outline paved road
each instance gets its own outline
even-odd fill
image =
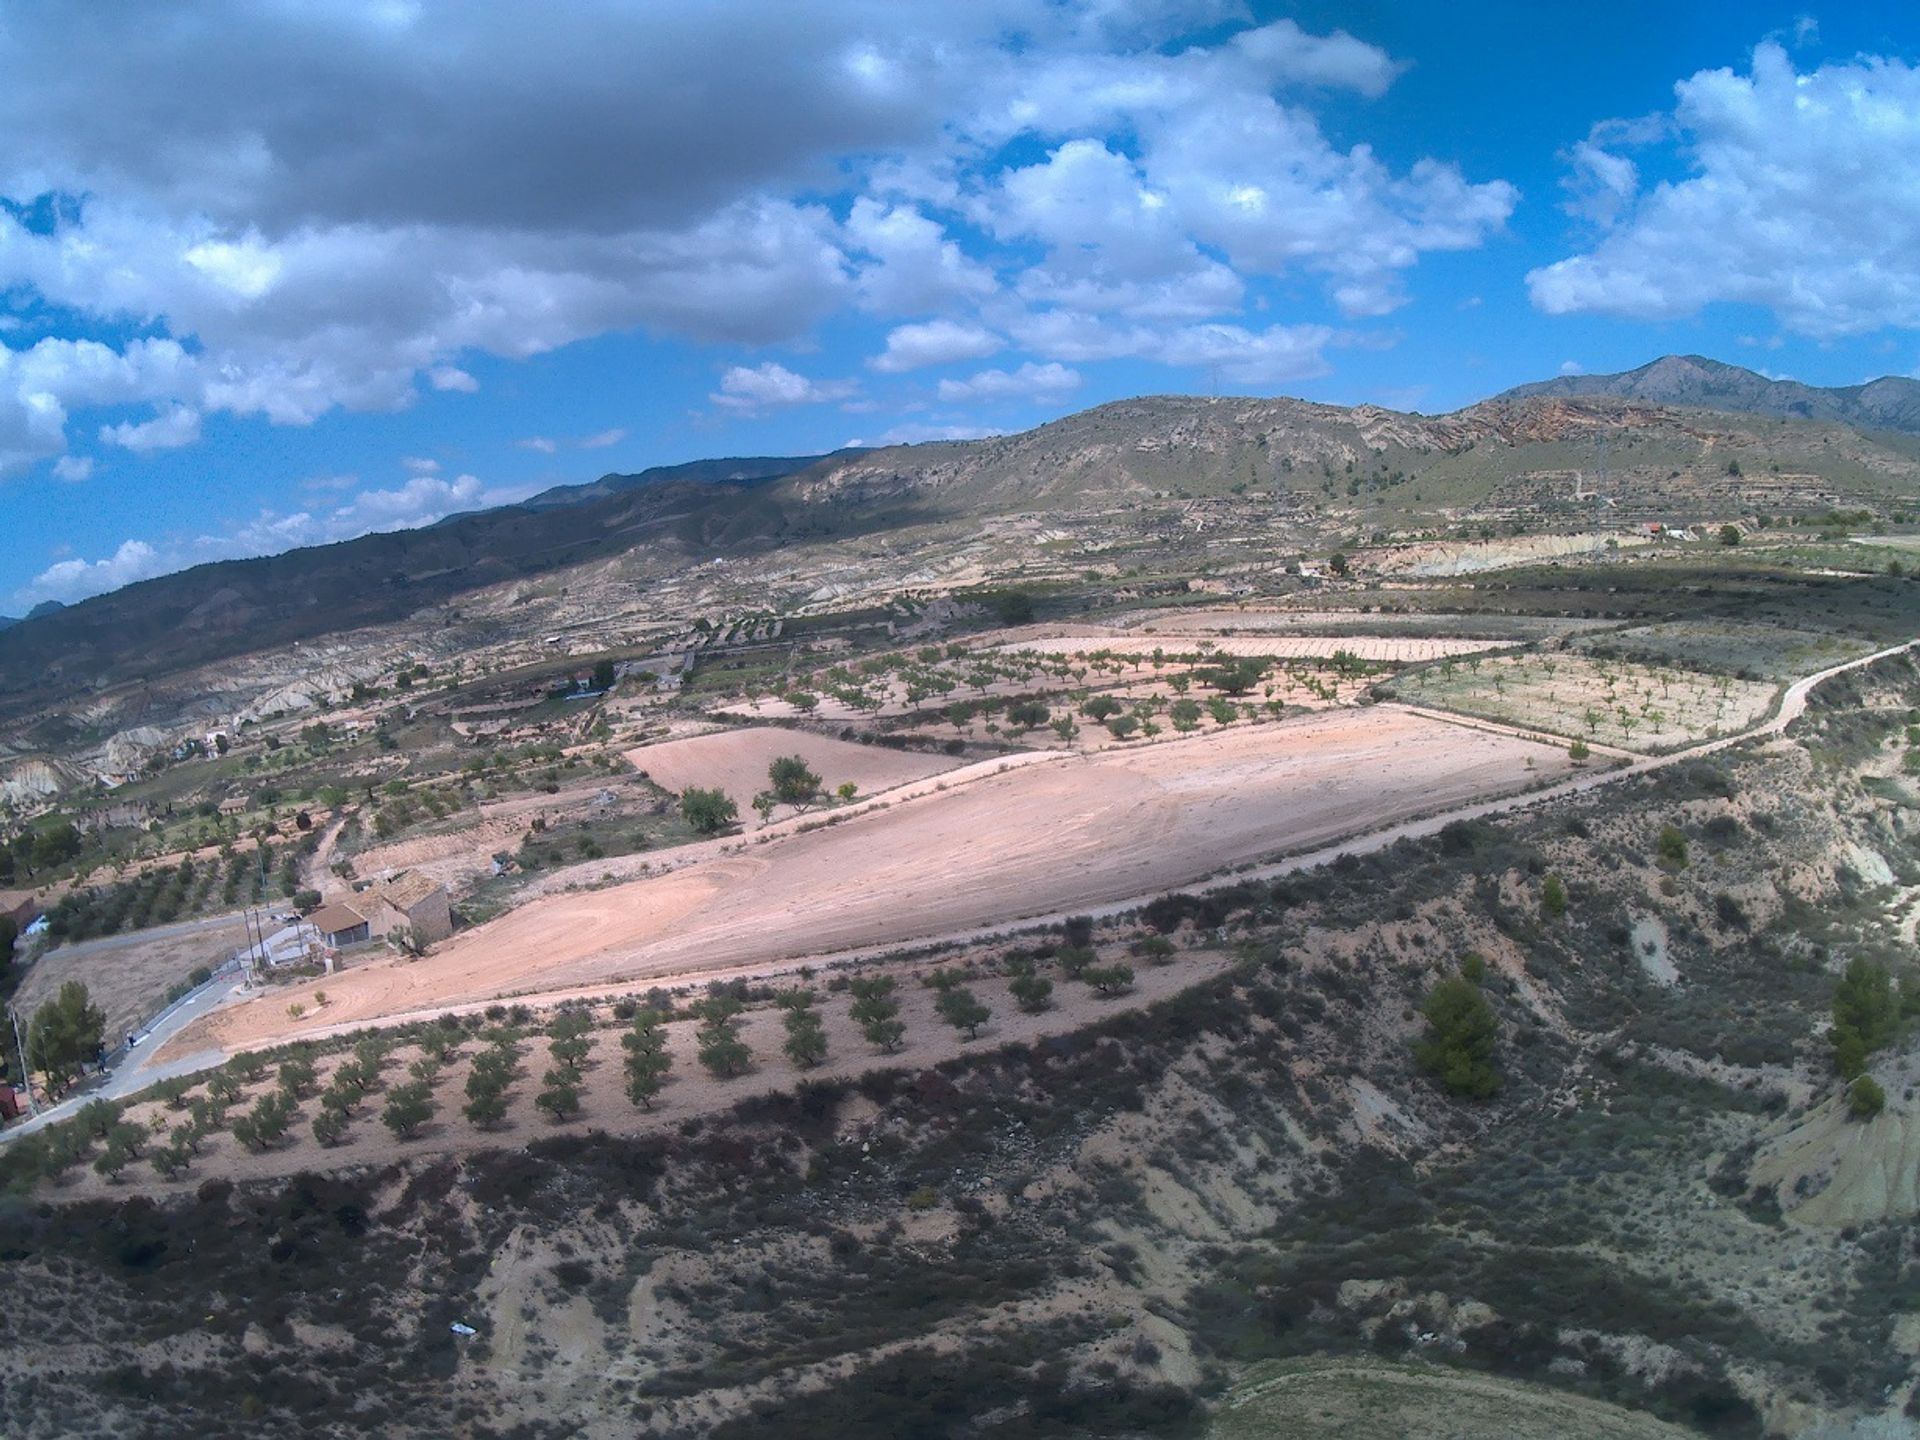
[[[238,976],[218,977],[162,1013],[142,1034],[140,1043],[103,1074],[93,1076],[54,1106],[44,1106],[32,1117],[0,1133],[0,1144],[63,1119],[92,1099],[123,1099],[162,1080],[219,1064],[225,1056],[217,1049],[196,1052],[161,1064],[153,1063],[165,1042],[200,1018],[244,996]]]

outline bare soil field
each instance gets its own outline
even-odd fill
[[[600,1010],[581,1084],[581,1111],[574,1120],[557,1125],[534,1105],[540,1077],[550,1064],[547,1038],[534,1029],[520,1045],[526,1078],[510,1092],[507,1119],[497,1128],[482,1131],[461,1116],[465,1083],[480,1042],[472,1038],[433,1083],[437,1114],[413,1139],[397,1140],[378,1119],[383,1097],[369,1094],[342,1146],[319,1148],[308,1129],[318,1103],[309,1095],[285,1141],[263,1153],[248,1150],[226,1131],[212,1135],[189,1172],[170,1182],[159,1180],[144,1163],[131,1168],[122,1181],[109,1183],[89,1171],[70,1184],[69,1192],[109,1194],[127,1190],[192,1189],[210,1175],[249,1180],[333,1165],[391,1164],[411,1157],[517,1145],[557,1131],[592,1129],[621,1134],[640,1133],[723,1111],[752,1096],[788,1091],[803,1081],[851,1080],[876,1070],[924,1070],[967,1053],[1063,1034],[1124,1011],[1153,1004],[1225,971],[1230,959],[1215,951],[1181,951],[1163,966],[1132,959],[1136,979],[1130,990],[1110,997],[1049,970],[1055,984],[1048,1010],[1024,1013],[1009,994],[1006,977],[986,971],[964,981],[993,1014],[972,1041],[937,1016],[935,991],[920,982],[926,967],[893,967],[905,1036],[899,1050],[881,1053],[866,1041],[849,1014],[849,998],[813,983],[829,1053],[823,1064],[802,1071],[783,1054],[782,1012],[769,1005],[745,1011],[738,1032],[754,1054],[753,1068],[740,1077],[716,1078],[698,1063],[695,1019],[676,1020],[666,1027],[672,1071],[651,1112],[637,1108],[626,1095],[621,1040],[627,1027]],[[128,1119],[145,1127],[176,1122],[180,1114],[156,1100],[129,1107]],[[389,1053],[387,1084],[401,1083],[420,1052],[417,1046],[398,1045]],[[234,1109],[238,1113],[278,1084],[272,1067]],[[314,1090],[324,1089],[349,1053],[320,1060]],[[1102,962],[1126,958],[1121,948],[1113,948]],[[948,959],[948,967],[964,971],[971,967]]]
[[[1561,653],[1475,658],[1428,667],[1391,682],[1391,694],[1407,703],[1458,711],[1574,738],[1600,741],[1639,752],[1656,751],[1742,730],[1763,719],[1779,691],[1777,685],[1678,669]]]
[[[1330,658],[1339,652],[1372,663],[1415,663],[1501,648],[1505,641],[1403,636],[1335,636],[1273,635],[1227,635],[1207,643],[1206,654],[1241,657]],[[1152,640],[1122,633],[1102,637],[1080,636],[1038,638],[1010,644],[1005,649],[1043,654],[1080,656],[1106,651],[1119,656],[1151,656],[1156,649],[1171,654],[1195,654],[1203,638]]]
[[[799,754],[830,792],[846,781],[856,784],[861,795],[870,795],[956,768],[962,762],[952,757],[897,750],[777,727],[753,727],[658,743],[625,752],[625,758],[658,786],[677,793],[694,786],[723,789],[746,814],[755,794],[768,788],[768,768],[776,758]]]
[[[28,969],[13,1002],[24,1024],[34,1011],[69,980],[80,980],[106,1016],[105,1034],[110,1044],[137,1029],[161,1007],[168,990],[200,966],[216,967],[247,941],[243,922],[237,921],[205,926],[195,922],[165,928],[169,933],[140,932],[53,949]]]
[[[544,898],[449,942],[420,962],[372,964],[328,979],[329,1018],[335,1025],[571,986],[632,983],[974,932],[1027,918],[1153,894],[1243,864],[1557,778],[1571,768],[1565,750],[1382,707],[1315,714],[1277,724],[1237,726],[1184,739],[1021,767],[760,844],[747,842],[671,873],[601,890]],[[224,1011],[174,1042],[186,1048],[250,1046],[299,1034],[281,998]]]

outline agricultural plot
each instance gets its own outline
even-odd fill
[[[1777,685],[1677,668],[1595,658],[1575,653],[1535,653],[1444,661],[1397,678],[1385,687],[1394,698],[1413,704],[1461,712],[1530,729],[1649,753],[1670,749],[1742,730],[1765,718],[1779,690]]]
[[[1234,635],[1211,638],[1185,636],[1156,639],[1127,636],[1058,636],[1008,643],[1008,651],[1075,657],[1108,654],[1136,659],[1157,655],[1202,660],[1215,656],[1330,659],[1343,655],[1374,664],[1419,663],[1456,656],[1481,653],[1502,647],[1502,641],[1431,637],[1366,635],[1331,637],[1300,635]]]
[[[1787,680],[1838,664],[1869,652],[1874,645],[1864,637],[1719,618],[1709,621],[1672,621],[1583,636],[1572,643],[1579,651],[1595,657],[1624,659],[1652,665],[1678,666],[1753,679]]]
[[[252,1180],[341,1165],[390,1164],[412,1157],[514,1145],[568,1129],[634,1134],[723,1113],[748,1097],[788,1090],[803,1080],[852,1080],[876,1068],[928,1069],[980,1047],[1028,1043],[1159,1001],[1225,970],[1227,956],[1147,941],[1016,962],[989,953],[947,960],[944,965],[871,969],[807,987],[807,1003],[758,1003],[724,1006],[717,1021],[704,992],[649,996],[663,1013],[652,1085],[635,1095],[631,1020],[637,1001],[563,1009],[537,1018],[522,1007],[497,1006],[420,1025],[334,1038],[265,1058],[239,1054],[218,1070],[159,1085],[100,1122],[117,1126],[129,1158],[111,1178],[93,1167],[104,1147],[98,1134],[56,1182],[74,1193],[95,1195],[160,1186],[192,1189],[210,1176]],[[88,1117],[61,1127],[75,1138],[101,1126]],[[723,1057],[710,1047],[716,1031],[739,1047]],[[178,1143],[176,1162],[154,1162]],[[273,1115],[264,1133],[252,1118]]]
[[[988,929],[1034,916],[1119,902],[1192,882],[1228,868],[1556,778],[1570,767],[1565,750],[1381,707],[1331,710],[1273,725],[1236,725],[1179,740],[1026,764],[816,828],[723,848],[673,872],[599,890],[545,897],[452,940],[419,962],[365,966],[329,979],[330,1011],[340,1024],[569,987],[697,975]],[[182,1038],[182,1046],[257,1044],[298,1034],[280,1005],[248,1003],[211,1018],[206,1035]]]
[[[745,814],[757,793],[768,789],[770,765],[776,758],[798,754],[821,780],[824,792],[852,782],[862,796],[884,791],[955,768],[962,762],[952,757],[859,744],[808,732],[769,727],[754,727],[659,743],[628,751],[624,757],[655,784],[674,793],[693,787],[722,789]]]
[[[1511,643],[1548,639],[1593,628],[1604,621],[1535,615],[1490,615],[1418,610],[1364,613],[1338,610],[1309,611],[1211,608],[1137,611],[1114,617],[1113,625],[1141,634],[1173,636],[1217,636],[1233,634],[1279,634],[1339,637],[1376,635],[1453,637]]]

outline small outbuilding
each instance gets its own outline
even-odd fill
[[[337,949],[364,942],[372,937],[369,919],[345,903],[335,902],[324,906],[307,917],[307,921],[318,931],[324,944]]]

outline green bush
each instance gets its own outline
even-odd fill
[[[1459,976],[1438,982],[1421,1007],[1428,1028],[1415,1047],[1415,1057],[1421,1069],[1436,1077],[1450,1096],[1484,1099],[1499,1087],[1499,1075],[1493,1063],[1498,1023],[1486,998],[1474,984]]]
[[[1881,1113],[1885,1105],[1885,1094],[1883,1089],[1871,1076],[1861,1075],[1852,1081],[1847,1090],[1848,1111],[1852,1119],[1869,1120]]]
[[[1658,862],[1662,868],[1674,871],[1685,869],[1689,862],[1689,850],[1687,837],[1678,827],[1668,824],[1662,828],[1657,841],[1656,853]]]
[[[1836,1069],[1843,1078],[1851,1080],[1863,1074],[1869,1056],[1889,1044],[1900,1031],[1903,1006],[1886,968],[1863,957],[1854,957],[1837,984],[1832,1003],[1833,1022],[1830,1036]]]
[[[1010,982],[1009,989],[1020,1009],[1027,1013],[1041,1013],[1050,1007],[1053,984],[1051,980],[1027,970],[1015,974]]]
[[[681,795],[681,815],[693,829],[702,834],[714,834],[734,823],[738,816],[737,804],[721,790],[690,787]]]

